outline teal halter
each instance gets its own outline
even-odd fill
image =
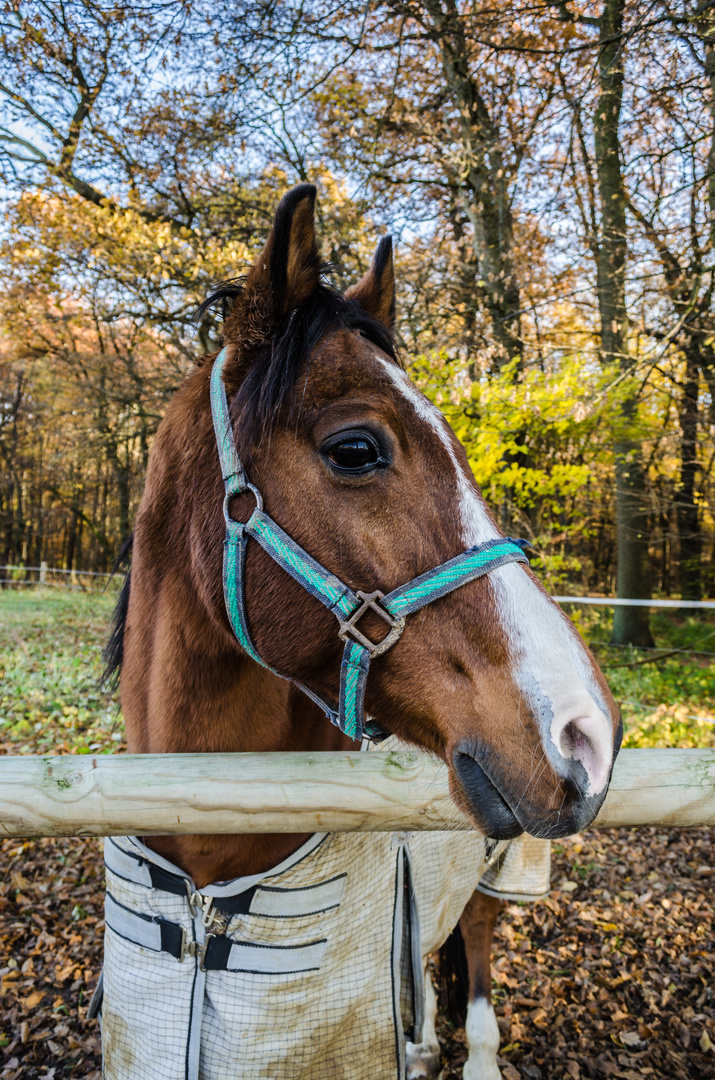
[[[339,623],[338,634],[345,644],[341,667],[338,705],[328,703],[296,680],[291,680],[322,708],[331,722],[357,742],[365,736],[379,738],[385,734],[372,722],[364,720],[364,695],[371,660],[383,654],[397,642],[404,628],[406,617],[438,598],[506,563],[528,561],[522,550],[525,541],[500,538],[478,545],[385,595],[378,590],[371,592],[353,591],[316,561],[264,512],[261,494],[248,480],[236,449],[222,374],[227,354],[225,348],[215,360],[211,376],[210,391],[212,415],[225,490],[223,508],[226,527],[223,563],[223,581],[225,602],[230,624],[241,646],[258,663],[284,678],[289,678],[265,663],[255,649],[248,629],[245,600],[245,555],[248,538],[253,537],[280,566],[335,615]],[[390,629],[382,641],[373,644],[356,625],[367,610],[372,610],[386,622]],[[253,492],[257,505],[246,524],[238,522],[229,516],[229,499],[247,491]]]

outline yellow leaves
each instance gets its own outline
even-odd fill
[[[708,710],[693,706],[660,704],[651,713],[634,717],[626,716],[623,745],[630,748],[671,747],[684,749],[715,746],[715,726]]]
[[[57,982],[61,983],[66,981],[74,975],[77,965],[73,960],[69,960],[63,965],[57,966],[55,970],[55,978]]]
[[[509,503],[511,517],[522,515],[522,533],[535,539],[539,555],[538,572],[545,571],[551,587],[582,569],[577,553],[584,550],[583,541],[595,526],[596,514],[608,498],[613,475],[615,434],[627,437],[632,431],[643,437],[663,423],[657,408],[651,410],[651,398],[644,394],[634,420],[623,421],[623,399],[631,390],[623,379],[614,385],[618,373],[603,367],[591,352],[557,357],[521,368],[516,360],[497,374],[487,373],[442,349],[412,357],[411,373],[428,397],[438,404],[465,448],[472,472],[492,508]]]
[[[244,271],[264,237],[254,228],[251,241],[223,237],[220,230],[206,234],[183,228],[175,232],[169,223],[147,221],[132,207],[121,209],[91,205],[64,192],[37,191],[25,195],[9,210],[7,235],[0,254],[12,268],[18,287],[32,281],[33,302],[38,298],[37,287],[40,280],[56,297],[66,292],[68,280],[71,284],[74,310],[96,311],[98,296],[106,297],[109,310],[124,304],[136,311],[138,295],[143,309],[139,318],[140,325],[153,322],[157,308],[160,320],[165,317],[166,289],[175,287],[188,307],[201,301],[214,282]],[[196,283],[196,291],[187,291],[187,283]],[[12,319],[21,308],[15,303]],[[6,280],[7,291],[14,286]]]

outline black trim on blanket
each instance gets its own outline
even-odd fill
[[[199,966],[198,959],[195,957],[192,986],[190,999],[189,1020],[187,1030],[185,1060],[185,1080],[191,1080],[190,1072],[191,1068],[190,1053],[191,1055],[191,1039],[193,1031],[196,988],[196,983],[199,976]],[[197,940],[192,926],[192,936],[194,944]],[[203,1008],[203,1002],[201,1002],[201,1008]]]
[[[205,953],[202,962],[203,970],[227,970],[232,943],[230,939],[224,936],[215,936],[208,940]]]
[[[297,952],[303,949],[312,947],[316,945],[327,943],[327,938],[323,937],[296,945],[276,945],[257,942],[233,941],[229,939],[231,945],[253,949],[261,949],[271,951],[288,951]],[[217,936],[214,940],[218,940]]]
[[[343,872],[323,881],[315,883],[310,885],[286,888],[286,887],[271,886],[262,884],[260,885],[261,891],[266,892],[280,893],[289,895],[295,893],[309,891],[321,888],[338,880],[347,878],[347,872]]]
[[[161,939],[161,949],[177,959],[181,958],[184,952],[185,946],[185,930],[180,926],[163,919],[155,919],[160,927]]]
[[[315,971],[319,971],[320,967],[311,967],[309,968],[301,968],[288,971],[272,972],[261,971],[248,968],[233,968],[225,969],[232,973],[237,973],[246,974],[254,976],[261,976],[273,979],[294,975],[300,975]]]
[[[163,868],[151,863],[146,863],[148,866],[152,887],[176,895],[187,897],[187,891],[188,879],[171,873]]]
[[[255,885],[241,893],[231,896],[217,896],[211,897],[213,903],[213,907],[225,915],[230,916],[239,914],[246,915],[250,913],[250,905],[259,886]]]
[[[130,907],[116,899],[116,898],[108,888],[105,893],[115,905],[125,911],[131,916],[142,920],[149,923],[157,923],[162,920],[140,911],[135,910],[135,908]]]
[[[133,918],[139,919],[146,923],[158,926],[160,934],[160,948],[156,949],[145,942],[138,942],[112,924],[111,918],[106,919],[106,924],[117,936],[130,943],[156,952],[160,951],[168,953],[178,960],[183,957],[185,948],[185,932],[182,926],[157,916],[151,916],[128,907],[120,902],[107,889],[107,895],[115,906],[121,909]]]
[[[285,951],[298,952],[302,949],[324,943],[326,939],[321,939],[297,946],[280,946],[234,941],[224,936],[216,936],[208,940],[202,964],[204,970],[222,970],[257,975],[267,975],[271,977],[290,975],[319,970],[319,966],[305,967],[283,971],[267,972],[244,967],[229,966],[232,948],[243,946],[252,950],[261,948],[270,951]]]
[[[329,912],[339,908],[342,905],[338,902],[330,905],[306,912],[290,914],[280,914],[260,912],[248,912],[256,918],[265,919],[290,919],[295,920]]]
[[[401,1024],[398,1025],[398,1018],[397,1011],[399,1007],[399,995],[396,991],[395,980],[395,942],[396,936],[395,929],[397,920],[401,889],[400,884],[400,878],[399,853],[395,860],[395,880],[393,910],[393,923],[391,939],[390,962],[391,993],[393,1021],[393,1029],[395,1040],[396,1068],[396,1076],[401,1080],[402,1053],[401,1048]]]

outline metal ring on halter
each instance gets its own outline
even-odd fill
[[[234,491],[227,491],[223,501],[223,510],[225,522],[235,525],[241,524],[231,517],[228,507],[229,501],[235,496],[242,495],[245,491],[250,490],[254,496],[256,501],[256,510],[263,512],[263,502],[261,493],[255,486],[250,483],[246,483],[242,488]]]
[[[256,510],[263,512],[263,501],[262,496],[259,490],[251,483],[247,482],[246,485],[246,489],[252,492],[256,500]]]

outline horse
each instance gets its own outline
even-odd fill
[[[315,235],[315,186],[302,184],[283,195],[263,251],[245,276],[224,283],[204,304],[225,306],[220,354],[200,359],[170,403],[154,439],[134,530],[131,567],[118,606],[108,652],[109,670],[118,672],[129,753],[343,751],[384,736],[423,749],[446,763],[452,797],[472,822],[478,843],[503,847],[524,832],[550,840],[582,830],[593,820],[604,800],[621,737],[621,717],[599,668],[576,630],[535,578],[519,544],[502,536],[472,476],[464,451],[439,411],[416,388],[401,365],[394,340],[395,288],[391,240],[382,238],[366,276],[342,294],[329,284]],[[170,1053],[169,1029],[179,1012],[179,972],[192,971],[185,1021],[193,1033],[202,1009],[222,1038],[248,1038],[267,973],[282,972],[297,1038],[309,997],[310,976],[331,953],[342,957],[325,997],[326,1014],[359,967],[355,947],[341,955],[342,929],[301,942],[302,958],[285,944],[246,943],[230,928],[252,925],[269,935],[290,915],[319,929],[350,886],[351,867],[315,884],[276,888],[291,868],[307,875],[314,852],[330,850],[330,840],[294,834],[150,836],[108,847],[107,928],[112,924],[111,949],[126,949],[111,979],[106,960],[103,1029],[106,1074],[111,1080],[142,1076],[142,1056],[154,1035]],[[379,834],[349,834],[352,852],[386,851],[397,862],[393,910],[411,911],[431,858],[420,834],[384,841]],[[361,1076],[316,1044],[295,1074],[283,1057],[267,1076]],[[229,1076],[214,1043],[186,1041],[186,1076]],[[252,979],[244,1018],[220,1010],[237,953]],[[486,936],[477,898],[462,915],[462,931],[473,969]],[[453,834],[450,869],[434,895],[440,903],[457,884],[469,834]],[[405,1076],[404,1032],[395,1019],[394,1063],[368,1075]],[[473,984],[474,1024],[489,1019],[488,987]],[[412,930],[393,957],[392,978],[407,954],[427,949]],[[351,911],[370,911],[381,889],[378,873]],[[207,970],[215,976],[210,1004],[195,1005]],[[173,1014],[154,1012],[154,1002],[171,986]],[[320,917],[304,907],[311,888],[323,897]],[[359,1040],[337,1017],[330,1037]],[[174,1076],[157,1055],[146,1076]],[[121,1008],[140,988],[145,995],[140,1012]],[[445,906],[430,948],[447,937]],[[415,1011],[422,1012],[413,964]],[[148,908],[130,911],[137,895]],[[150,954],[159,974],[144,967]],[[416,1022],[413,1043],[423,1047]]]

